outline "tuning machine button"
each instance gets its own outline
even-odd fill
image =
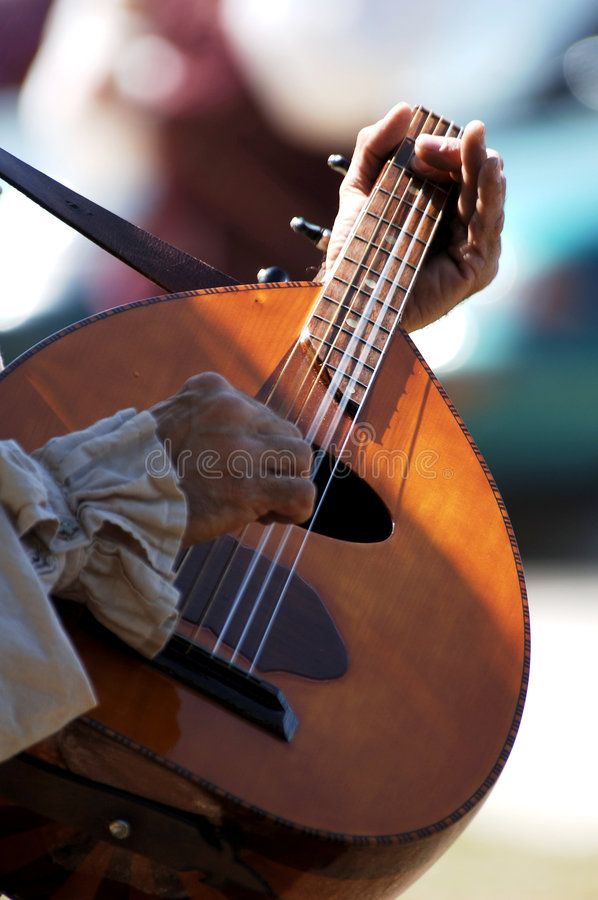
[[[350,165],[350,160],[340,154],[332,154],[328,157],[327,164],[331,169],[344,177],[346,175]]]
[[[288,282],[291,280],[289,274],[281,268],[276,266],[269,266],[271,267],[262,268],[258,271],[257,276],[258,283],[265,283]]]
[[[291,219],[290,224],[291,229],[296,233],[304,236],[310,240],[319,250],[324,251],[327,249],[331,234],[330,229],[319,226],[306,220],[305,218],[296,216]]]

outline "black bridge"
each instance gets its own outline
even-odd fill
[[[152,663],[177,679],[201,691],[236,712],[288,742],[292,740],[298,724],[298,719],[281,690],[268,682],[258,678],[223,659],[211,655],[208,651],[176,634]]]

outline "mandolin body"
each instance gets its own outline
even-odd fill
[[[300,721],[293,739],[286,742],[160,670],[130,651],[75,623],[71,631],[101,701],[82,723],[117,755],[128,754],[129,783],[103,770],[88,751],[50,762],[201,816],[212,843],[231,849],[193,890],[184,882],[190,897],[378,898],[396,896],[432,863],[460,832],[501,772],[514,740],[524,703],[529,657],[528,623],[521,563],[504,506],[482,458],[441,387],[406,336],[397,331],[359,417],[365,439],[353,449],[349,463],[382,501],[392,524],[383,538],[364,542],[311,533],[297,565],[296,575],[315,592],[340,636],[346,652],[346,670],[334,677],[310,677],[285,670],[258,673],[283,691]],[[105,313],[72,327],[26,354],[0,377],[0,438],[16,438],[29,452],[56,435],[78,429],[127,406],[142,409],[175,392],[187,378],[201,371],[217,371],[251,396],[260,396],[287,359],[320,292],[318,285],[304,283],[219,289],[157,298]],[[294,526],[282,563],[290,566],[304,530]],[[169,779],[177,786],[170,798],[158,786]],[[254,879],[243,886],[238,865]],[[364,512],[357,507],[349,511],[358,523]]]

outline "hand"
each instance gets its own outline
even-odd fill
[[[255,521],[266,522],[301,523],[308,519],[313,509],[316,489],[310,479],[311,449],[296,426],[278,416],[264,405],[237,390],[218,374],[204,373],[189,379],[178,393],[150,409],[157,422],[157,434],[169,454],[187,501],[188,521],[184,542],[186,546],[207,541]]]
[[[460,185],[457,210],[450,224],[450,237],[446,246],[427,256],[406,307],[401,324],[406,331],[413,331],[433,322],[448,312],[462,300],[488,285],[496,275],[500,253],[500,235],[503,226],[506,183],[502,170],[502,162],[496,151],[485,149],[485,128],[480,121],[469,122],[461,139],[444,138],[423,134],[416,140],[414,170],[423,176],[439,182],[457,181]],[[383,119],[359,132],[349,171],[341,184],[339,209],[327,253],[326,268],[330,269],[368,196],[384,163],[392,151],[406,135],[412,118],[412,109],[406,104],[398,104]]]

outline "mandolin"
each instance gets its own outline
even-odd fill
[[[157,297],[96,315],[44,341],[7,368],[0,378],[0,437],[18,439],[27,451],[129,405],[142,409],[175,392],[186,379],[200,371],[214,371],[298,424],[316,449],[314,474],[319,490],[314,517],[303,526],[259,525],[192,549],[179,560],[180,620],[175,636],[154,662],[142,659],[71,607],[64,619],[99,695],[100,705],[49,748],[34,748],[26,759],[57,780],[77,773],[64,795],[64,810],[40,808],[49,817],[82,827],[83,806],[91,816],[84,829],[102,836],[98,846],[131,850],[127,867],[105,862],[104,877],[132,887],[130,896],[334,898],[395,898],[445,850],[470,820],[496,781],[509,755],[522,714],[529,665],[529,632],[522,567],[505,507],[483,459],[448,397],[400,326],[402,312],[450,199],[447,187],[424,180],[409,168],[418,132],[458,135],[453,124],[418,107],[407,136],[384,168],[326,283],[296,283],[215,287]],[[193,825],[196,844],[185,860],[168,846],[182,822]],[[177,813],[160,832],[161,851],[142,842],[143,828],[156,830],[139,810],[151,817]],[[111,785],[93,820],[94,799],[66,802],[99,784]],[[173,882],[159,895],[156,872],[167,857]],[[87,862],[63,863],[75,879],[95,869]]]

